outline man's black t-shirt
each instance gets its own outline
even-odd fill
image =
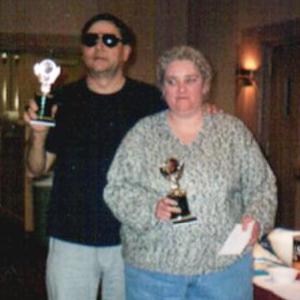
[[[48,213],[48,232],[50,236],[82,244],[104,246],[115,245],[120,243],[119,231],[120,225],[103,200],[103,189],[106,183],[106,174],[116,150],[125,134],[140,118],[163,109],[164,104],[160,97],[160,92],[153,86],[131,79],[126,79],[125,85],[119,92],[108,95],[102,95],[94,93],[87,88],[86,82],[84,79],[63,87],[54,95],[59,107],[56,117],[56,127],[52,128],[49,133],[46,146],[47,151],[55,153],[57,158],[55,163],[53,188]]]

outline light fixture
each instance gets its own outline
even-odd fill
[[[242,85],[243,86],[250,86],[254,85],[255,81],[254,76],[254,70],[250,70],[241,68],[239,69],[238,69],[236,73],[237,77],[237,78]]]
[[[16,64],[20,61],[20,55],[16,53],[13,55],[13,59]]]
[[[1,60],[4,65],[6,63],[8,59],[8,55],[7,52],[2,52],[1,55]]]

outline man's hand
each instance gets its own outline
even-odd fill
[[[38,106],[34,100],[31,100],[25,112],[23,117],[25,122],[31,129],[30,137],[27,146],[27,165],[29,174],[34,177],[37,177],[48,172],[51,168],[56,158],[56,154],[46,152],[45,147],[46,140],[49,129],[49,126],[33,124],[32,125],[31,121],[37,119]],[[54,116],[57,109],[57,106],[52,109],[52,112]]]
[[[30,126],[34,133],[42,133],[46,134],[48,132],[49,128],[48,126],[32,124],[31,123],[32,120],[36,120],[38,116],[37,117],[38,106],[34,100],[30,100],[29,104],[27,108],[24,112],[23,118],[26,124]],[[54,105],[52,109],[52,116],[55,116],[57,109],[57,105]]]
[[[202,106],[204,107],[204,111],[208,113],[208,114],[212,114],[213,116],[213,114],[222,113],[223,111],[223,110],[219,108],[214,104],[207,102]]]

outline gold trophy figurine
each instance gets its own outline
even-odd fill
[[[35,100],[39,108],[37,112],[38,118],[30,122],[33,124],[48,126],[55,126],[55,121],[52,115],[52,108],[53,104],[52,98],[53,98],[50,94],[51,86],[55,81],[61,72],[61,68],[55,64],[55,62],[50,59],[45,59],[40,62],[35,64],[33,69],[34,73],[37,77],[41,85],[40,88],[40,94],[35,97]]]
[[[167,197],[172,199],[177,202],[177,206],[181,208],[181,213],[177,214],[172,214],[171,219],[174,225],[175,224],[189,223],[197,221],[197,218],[191,215],[188,205],[187,197],[186,196],[186,192],[180,188],[179,181],[182,176],[183,171],[184,167],[184,164],[179,162],[176,158],[171,158],[164,162],[160,169],[161,173],[166,179],[170,181],[171,185],[171,189],[167,196]]]

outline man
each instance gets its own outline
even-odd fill
[[[120,141],[137,120],[146,115],[157,111],[163,107],[159,91],[153,86],[125,77],[124,66],[128,60],[133,49],[134,35],[125,23],[111,14],[101,14],[93,17],[84,26],[81,32],[82,56],[87,70],[85,78],[57,90],[54,94],[57,105],[56,126],[50,130],[45,126],[29,124],[36,116],[37,105],[32,100],[30,107],[24,115],[24,120],[32,127],[27,157],[28,169],[35,177],[48,172],[54,165],[54,180],[48,216],[49,249],[46,268],[47,290],[49,299],[96,300],[99,284],[101,280],[102,300],[124,300],[124,283],[119,230],[120,225],[103,201],[102,195],[106,180],[106,173]]]

